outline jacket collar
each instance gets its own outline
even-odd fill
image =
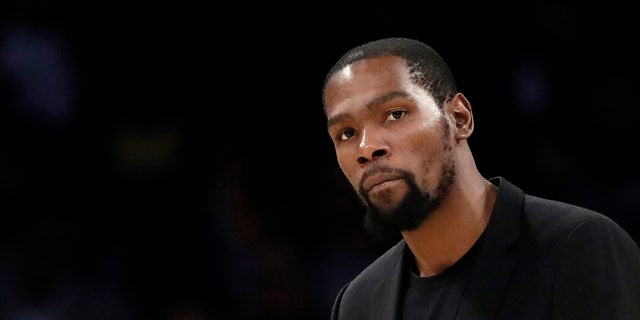
[[[474,274],[470,275],[468,286],[463,295],[457,319],[493,319],[498,308],[506,287],[516,265],[515,258],[507,251],[519,237],[519,222],[524,202],[524,192],[502,177],[498,177],[490,180],[494,184],[499,187],[498,194],[491,218],[480,244],[480,252],[473,268]]]

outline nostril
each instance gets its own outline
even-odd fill
[[[358,163],[361,164],[366,163],[368,160],[364,157],[359,157],[357,160]]]
[[[375,158],[378,158],[384,156],[386,153],[386,151],[381,149],[379,150],[374,151],[372,155],[374,159]]]

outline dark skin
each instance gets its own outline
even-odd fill
[[[421,276],[431,276],[442,272],[461,258],[475,243],[487,225],[496,199],[496,188],[478,171],[467,140],[473,132],[474,124],[471,105],[463,94],[458,93],[448,100],[441,109],[426,90],[411,81],[404,59],[392,56],[360,60],[335,73],[328,81],[325,92],[325,110],[328,121],[328,131],[334,144],[339,166],[366,206],[384,217],[402,214],[402,204],[410,189],[406,176],[399,175],[400,170],[411,173],[416,185],[424,194],[437,201],[434,207],[425,206],[424,220],[418,222],[414,228],[400,230],[416,260],[416,264]]]

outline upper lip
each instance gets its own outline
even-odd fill
[[[367,192],[373,188],[375,186],[388,181],[396,180],[401,178],[402,177],[397,174],[389,173],[378,173],[365,178],[362,185],[363,189]]]

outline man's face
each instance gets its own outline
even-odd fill
[[[366,227],[376,233],[386,230],[391,232],[416,229],[439,204],[447,193],[455,178],[455,171],[449,122],[428,92],[412,82],[403,58],[388,56],[357,61],[334,74],[327,84],[325,92],[325,105],[328,121],[328,131],[334,144],[339,165],[367,208]]]

